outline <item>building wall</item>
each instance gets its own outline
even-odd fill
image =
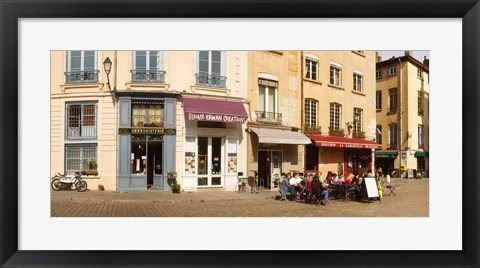
[[[65,72],[67,69],[67,57],[65,51],[52,51],[51,54],[51,152],[51,172],[52,176],[57,172],[64,173],[65,169],[65,138],[66,104],[76,102],[97,102],[97,156],[98,176],[83,176],[87,182],[89,189],[97,189],[97,184],[103,184],[107,190],[115,190],[116,184],[116,162],[111,160],[116,158],[116,122],[115,103],[111,92],[106,84],[106,77],[103,71],[102,59],[110,54],[107,52],[98,52],[96,68],[100,70],[98,83],[90,84],[65,84]]]
[[[248,126],[261,127],[276,129],[283,129],[300,128],[301,108],[301,79],[300,68],[301,60],[299,51],[248,51],[248,87],[249,113]],[[259,110],[259,89],[258,80],[260,76],[266,77],[271,76],[278,80],[277,97],[277,108],[276,112],[282,114],[282,123],[277,125],[267,124],[258,124],[255,111]],[[282,172],[288,172],[291,170],[303,171],[303,161],[304,147],[299,145],[283,145]],[[258,170],[258,158],[257,151],[259,144],[255,133],[248,134],[248,158],[247,175],[252,177],[254,173],[250,170]],[[295,153],[295,158],[290,154]]]
[[[382,125],[382,145],[384,149],[388,149],[389,139],[389,124],[396,123],[400,132],[400,111],[402,112],[402,120],[401,133],[398,133],[397,139],[401,142],[401,148],[404,152],[410,147],[410,152],[404,153],[404,157],[395,159],[395,168],[406,165],[408,169],[417,169],[417,158],[414,152],[421,151],[429,152],[429,100],[430,96],[429,79],[429,69],[411,58],[406,59],[402,57],[402,70],[395,75],[387,76],[388,68],[392,66],[397,66],[397,70],[399,70],[398,58],[391,60],[391,64],[385,65],[383,62],[377,70],[382,70],[382,78],[376,80],[377,90],[382,91],[382,109],[377,111],[377,124]],[[402,104],[401,109],[393,114],[388,114],[389,100],[388,90],[392,88],[398,88],[398,105],[400,105],[400,88],[402,88]],[[418,111],[418,91],[424,92],[424,111],[422,116]],[[423,125],[423,148],[419,148],[418,143],[418,125]],[[422,70],[423,75],[422,79],[418,78],[417,73],[418,68]],[[425,160],[426,169],[428,170],[428,156]],[[400,75],[402,79],[402,83],[400,83]]]
[[[319,58],[318,65],[318,81],[303,78],[304,96],[304,100],[309,98],[318,100],[318,118],[317,123],[321,128],[322,134],[328,134],[328,128],[330,124],[330,103],[335,102],[342,105],[341,123],[340,128],[345,129],[345,133],[351,138],[353,133],[347,133],[346,122],[353,122],[353,108],[360,108],[363,110],[362,131],[365,131],[366,138],[370,140],[375,139],[375,127],[376,123],[375,102],[375,51],[364,51],[362,54],[350,51],[304,51],[304,61],[307,54],[313,54]],[[330,62],[338,63],[342,65],[342,83],[340,87],[335,86],[330,84]],[[363,92],[359,93],[353,90],[353,74],[355,70],[360,71],[363,75]],[[304,111],[304,104],[302,108]]]

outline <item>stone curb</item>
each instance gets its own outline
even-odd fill
[[[65,197],[61,197],[59,198],[53,198],[50,200],[55,201],[80,202],[93,203],[143,203],[166,204],[191,203],[204,203],[209,202],[207,203],[220,202],[227,202],[249,200],[262,200],[262,197],[256,198],[252,198],[246,199],[236,198],[218,199],[210,200],[200,199],[196,200],[190,199],[174,200],[170,199],[160,200],[143,200],[121,199],[113,199],[91,198],[87,198]],[[275,199],[275,195],[271,197],[264,197],[265,200]]]

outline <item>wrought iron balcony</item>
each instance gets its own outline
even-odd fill
[[[65,82],[68,84],[77,83],[97,83],[98,81],[99,70],[90,70],[88,71],[77,71],[65,72],[65,76],[66,76]]]
[[[304,133],[317,134],[321,134],[321,126],[304,126]]]
[[[337,129],[330,127],[329,128],[329,135],[331,136],[344,137],[345,135],[345,130],[343,129]]]
[[[255,111],[257,120],[257,122],[269,123],[274,124],[281,124],[282,122],[282,114],[280,113],[269,112],[263,111]]]
[[[388,144],[387,148],[388,146],[388,149],[393,150],[397,150],[397,145],[395,144]]]
[[[131,70],[132,80],[134,82],[141,82],[160,83],[165,83],[165,71],[161,70],[155,70]]]
[[[364,131],[355,131],[352,133],[352,137],[355,138],[365,139],[366,136]]]
[[[203,73],[197,73],[195,74],[196,80],[196,85],[211,87],[222,88],[226,88],[226,81],[227,77],[223,76],[207,74]]]

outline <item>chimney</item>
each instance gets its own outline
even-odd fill
[[[428,67],[429,67],[429,59],[426,58],[426,56],[424,56],[423,64]]]
[[[411,56],[412,57],[413,56],[412,51],[408,50],[405,51],[405,56]]]
[[[380,54],[377,52],[376,53],[376,61],[377,63],[382,61],[382,57],[378,55]]]

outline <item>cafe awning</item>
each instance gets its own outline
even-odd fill
[[[215,122],[236,123],[241,124],[246,122],[248,115],[244,107],[243,103],[236,101],[225,100],[221,100],[198,98],[184,98],[183,103],[185,115],[186,120],[195,121],[208,121]]]
[[[309,138],[302,133],[289,130],[268,129],[260,128],[249,128],[258,135],[259,143],[287,144],[292,144],[301,145],[310,144],[311,142],[310,138]]]
[[[428,157],[428,152],[422,151],[416,151],[415,154],[415,156],[420,157]]]
[[[330,147],[351,148],[374,149],[380,149],[382,148],[381,144],[378,144],[373,141],[363,139],[359,139],[340,137],[325,136],[315,135],[308,135],[308,137],[314,140],[316,145],[320,147]]]
[[[394,150],[386,150],[382,151],[375,151],[375,157],[378,158],[394,158],[398,155],[398,151]]]

